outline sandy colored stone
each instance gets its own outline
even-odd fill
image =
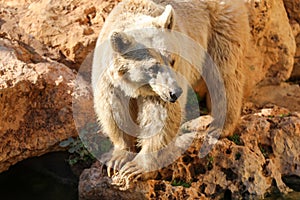
[[[286,109],[275,106],[271,106],[255,113],[244,116],[236,130],[238,137],[239,143],[233,139],[230,140],[226,138],[218,141],[211,151],[203,158],[199,158],[198,153],[204,138],[203,133],[199,134],[189,149],[175,162],[172,165],[160,170],[159,175],[151,180],[132,183],[132,188],[127,191],[119,191],[117,188],[110,185],[111,181],[106,175],[105,170],[102,174],[100,163],[96,163],[93,167],[84,171],[81,176],[79,186],[79,194],[82,199],[95,199],[100,198],[107,199],[120,198],[129,199],[136,194],[142,199],[204,199],[208,198],[221,199],[226,195],[234,199],[238,199],[261,198],[276,187],[283,193],[291,191],[282,180],[283,175],[300,175],[299,167],[300,162],[298,154],[300,150],[300,114]],[[171,185],[175,180],[186,184],[187,187]],[[202,125],[194,127],[188,126],[193,130],[202,129]],[[274,179],[276,185],[272,184]]]
[[[296,41],[297,49],[296,48],[295,61],[294,67],[291,78],[292,77],[294,79],[299,79],[300,77],[300,1],[298,0],[284,0],[284,3],[287,13],[288,14],[290,23],[293,30],[293,33],[295,37]]]
[[[250,100],[260,107],[264,106],[270,103],[283,107],[287,108],[293,111],[297,111],[300,112],[300,86],[297,84],[282,83],[276,86],[272,85],[266,86],[261,86],[255,89],[252,94],[250,98]]]
[[[40,0],[30,4],[24,14],[20,19],[19,26],[28,34],[36,38],[45,45],[49,47],[58,49],[67,59],[69,61],[78,66],[86,57],[88,53],[92,51],[101,28],[107,15],[118,1],[117,0],[103,1],[79,1],[75,0],[59,1]]]
[[[119,0],[99,1],[79,1],[75,0],[61,1],[35,0],[25,0],[21,1],[13,0],[7,1],[0,1],[0,36],[13,40],[17,40],[30,47],[40,54],[62,63],[73,69],[79,69],[81,63],[85,60],[87,55],[93,50],[98,35],[106,17]]]
[[[1,76],[0,83],[0,108],[1,112],[0,119],[0,172],[8,169],[8,167],[20,161],[30,157],[42,155],[42,154],[61,149],[58,144],[67,138],[77,136],[77,130],[74,123],[73,117],[72,98],[83,99],[91,98],[91,93],[87,90],[88,84],[84,88],[85,81],[80,82],[81,88],[75,88],[76,82],[76,74],[67,67],[56,62],[49,62],[42,60],[38,63],[27,63],[18,58],[21,58],[28,62],[28,57],[33,56],[28,52],[21,52],[19,48],[14,49],[14,45],[8,41],[0,39],[0,72]],[[92,108],[92,105],[82,104],[82,109]],[[18,52],[24,57],[17,57]],[[83,125],[86,122],[81,120]]]
[[[300,1],[298,0],[283,0],[284,4],[290,19],[291,20],[297,21],[299,24],[300,20]]]
[[[252,35],[252,40],[249,46],[249,57],[246,63],[248,66],[249,73],[247,75],[248,89],[245,91],[250,91],[256,83],[263,82],[263,84],[270,84],[278,83],[281,81],[287,80],[290,76],[293,69],[296,44],[295,45],[295,40],[283,2],[276,0],[248,0],[250,26]]]

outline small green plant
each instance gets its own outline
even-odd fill
[[[210,155],[208,155],[207,158],[207,169],[210,170],[213,168],[214,157]]]
[[[214,160],[214,157],[210,155],[207,157],[207,159],[208,163],[212,164]]]
[[[240,135],[239,135],[235,133],[236,134],[232,134],[234,135],[228,137],[229,140],[233,142],[237,145],[243,145],[243,144],[240,138]]]
[[[199,94],[192,89],[189,89],[188,91],[186,107],[185,106],[186,116],[186,121],[188,121],[196,118],[200,116],[201,115],[205,115],[209,114],[209,111],[207,107],[206,101],[206,97],[203,97],[199,96]]]
[[[268,158],[268,153],[266,149],[260,144],[259,143],[259,148],[261,152],[265,158]]]
[[[181,180],[176,180],[176,179],[172,181],[171,184],[173,186],[182,186],[186,188],[189,188],[191,186],[191,182],[188,183]]]
[[[282,118],[291,116],[291,113],[290,112],[285,114],[281,114],[278,116]]]
[[[74,139],[70,137],[70,138],[66,140],[61,142],[59,145],[62,147],[68,147],[68,152],[71,154],[68,160],[68,162],[70,165],[74,165],[81,161],[86,162],[84,163],[92,162],[95,160],[94,156],[91,154],[89,152],[85,147],[81,140],[78,138]]]

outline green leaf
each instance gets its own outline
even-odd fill
[[[74,139],[71,137],[69,138],[68,139],[63,141],[59,143],[59,146],[65,148],[63,147],[68,147],[70,145],[74,142]]]

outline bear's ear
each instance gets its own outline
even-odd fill
[[[159,16],[155,18],[154,24],[157,25],[162,28],[169,29],[173,29],[173,28],[175,25],[175,20],[173,7],[171,5],[167,5],[165,8],[164,12]]]
[[[110,40],[112,48],[114,51],[119,53],[122,54],[126,53],[127,50],[132,46],[134,42],[133,38],[132,38],[125,33],[123,32],[113,32],[110,37]]]

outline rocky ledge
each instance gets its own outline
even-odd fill
[[[184,199],[233,199],[244,199],[265,197],[276,191],[284,193],[294,190],[300,191],[300,187],[291,182],[300,182],[300,160],[299,156],[300,146],[300,113],[296,112],[292,112],[286,109],[269,105],[268,107],[256,111],[252,110],[250,114],[244,115],[233,136],[225,139],[220,139],[213,148],[211,152],[203,158],[199,158],[199,151],[204,139],[204,135],[198,131],[204,128],[201,124],[199,128],[199,119],[189,122],[185,125],[185,130],[193,134],[198,130],[197,135],[190,148],[173,164],[160,170],[158,175],[151,180],[143,181],[139,181],[132,183],[130,189],[126,191],[122,191],[110,184],[113,181],[102,172],[101,163],[97,162],[89,169],[84,170],[80,177],[79,190],[80,199]]]

